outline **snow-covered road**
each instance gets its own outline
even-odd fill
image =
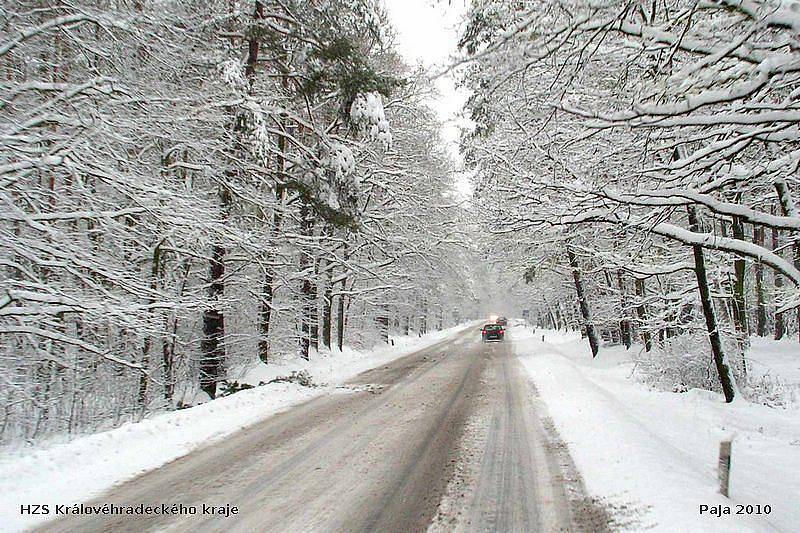
[[[473,327],[435,345],[358,376],[346,386],[259,423],[110,490],[94,500],[94,505],[137,506],[195,506],[196,514],[135,516],[109,515],[69,517],[44,524],[44,531],[221,531],[422,531],[429,527],[468,530],[531,530],[554,531],[571,526],[570,500],[577,495],[564,485],[557,455],[537,416],[535,397],[509,344],[483,344]],[[211,505],[223,510],[236,507],[237,515],[208,514]]]

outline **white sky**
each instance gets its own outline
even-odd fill
[[[411,65],[420,63],[437,71],[447,64],[456,51],[460,22],[468,7],[468,0],[384,0],[392,23],[397,33],[397,45],[400,52]],[[437,86],[442,96],[431,103],[443,124],[442,138],[447,142],[454,159],[460,165],[461,159],[458,153],[459,125],[468,125],[468,120],[457,117],[467,99],[467,92],[456,89],[453,77],[443,76],[437,80]]]

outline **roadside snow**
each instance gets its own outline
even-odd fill
[[[510,331],[518,356],[536,386],[585,481],[588,492],[615,507],[625,530],[678,531],[795,531],[800,521],[800,409],[776,409],[740,401],[728,406],[719,395],[698,389],[681,394],[653,391],[631,377],[635,369],[630,356],[636,349],[626,352],[623,347],[606,348],[592,361],[587,344],[576,335],[550,331],[534,333],[520,326]],[[776,343],[760,339],[753,342],[753,359],[761,372],[781,377],[786,382],[796,384],[800,347],[795,343]],[[717,493],[717,460],[720,440],[733,436],[730,500]],[[733,514],[737,504],[771,505],[771,514],[759,516],[700,516],[700,504],[730,506]]]
[[[789,403],[800,406],[800,346],[794,338],[786,337],[780,341],[759,337],[752,337],[747,359],[748,365],[748,372],[751,377],[762,377],[776,384],[782,391],[784,399]]]
[[[465,329],[473,324],[464,324],[444,330],[429,333],[422,337],[412,336],[391,336],[390,338],[394,345],[379,345],[367,351],[360,351],[345,345],[341,352],[336,349],[331,352],[324,351],[311,354],[311,363],[298,359],[292,361],[266,365],[260,363],[244,373],[239,382],[256,385],[260,382],[267,382],[276,377],[288,375],[292,371],[308,371],[316,383],[335,385],[365,371],[376,367],[387,362],[427,347]]]
[[[34,449],[6,450],[0,460],[0,532],[19,531],[53,516],[21,515],[20,505],[49,504],[51,514],[55,504],[72,504],[86,501],[114,485],[161,466],[194,450],[305,401],[329,392],[338,384],[362,372],[434,344],[470,326],[466,324],[420,337],[394,337],[395,346],[381,346],[367,352],[360,352],[346,347],[342,352],[320,352],[309,362],[267,365],[260,364],[246,373],[240,381],[254,384],[287,374],[294,370],[307,370],[317,383],[326,384],[318,388],[307,388],[291,383],[275,383],[246,390],[188,409],[162,413],[136,423],[130,423],[112,430],[80,437],[66,443],[46,444]]]

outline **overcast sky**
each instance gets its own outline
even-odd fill
[[[447,64],[456,51],[460,23],[467,10],[467,0],[385,0],[392,23],[397,32],[397,41],[398,49],[411,65],[420,63],[430,68],[442,67]],[[438,78],[437,85],[442,97],[431,103],[444,123],[443,138],[449,145],[454,157],[459,161],[457,144],[459,135],[457,114],[461,111],[467,96],[465,92],[457,90],[451,76]]]

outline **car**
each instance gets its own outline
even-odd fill
[[[508,324],[508,320],[506,317],[500,316],[495,321],[496,324],[503,326],[507,326]]]
[[[496,324],[485,324],[481,330],[482,337],[482,341],[486,342],[492,340],[503,341],[505,331],[502,325]]]

